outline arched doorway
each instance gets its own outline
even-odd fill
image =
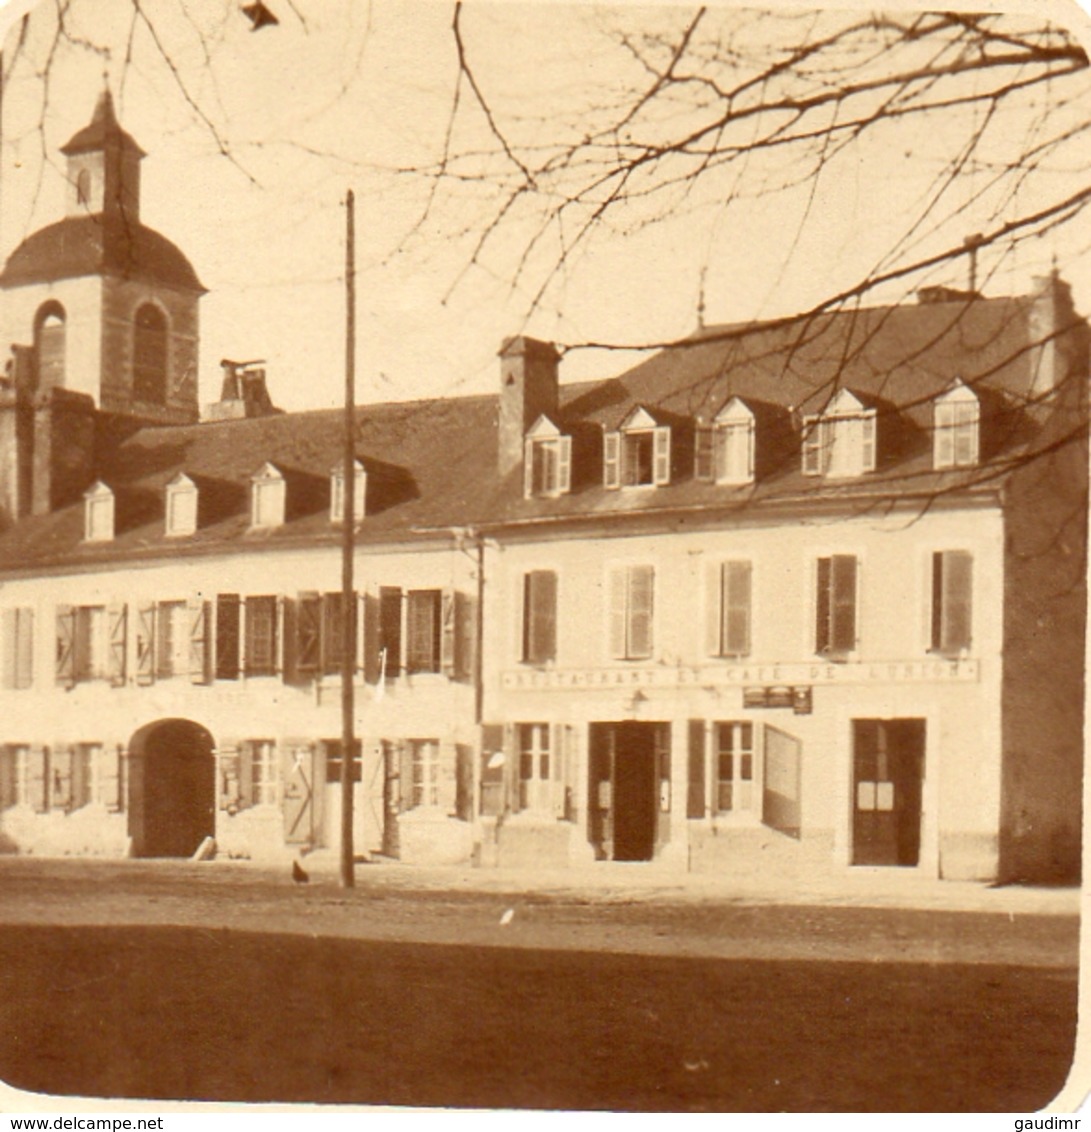
[[[190,857],[206,837],[215,834],[215,777],[214,744],[211,734],[202,726],[184,719],[165,719],[146,725],[134,734],[129,745],[129,831],[133,844],[133,855],[139,857]]]

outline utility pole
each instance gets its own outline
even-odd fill
[[[355,482],[355,249],[354,194],[350,188],[346,197],[346,302],[345,387],[342,486],[342,652],[341,681],[342,687],[341,834],[340,881],[343,888],[354,888],[354,840],[353,836],[355,759],[354,696],[355,655],[357,613],[354,586]]]

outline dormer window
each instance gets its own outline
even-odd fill
[[[331,469],[330,478],[330,518],[332,523],[343,523],[345,511],[345,488],[344,466],[340,462]],[[353,508],[354,522],[360,522],[364,519],[366,511],[366,470],[359,460],[353,460],[353,483],[354,487]]]
[[[570,492],[571,485],[571,437],[561,434],[560,429],[544,414],[535,423],[526,435],[524,443],[524,495],[529,498],[535,496],[553,496]]]
[[[286,485],[283,474],[271,463],[266,463],[251,479],[251,527],[257,529],[267,529],[283,525],[285,518]]]
[[[645,408],[638,406],[628,416],[617,431],[605,433],[604,460],[604,486],[611,488],[626,486],[664,485],[670,482],[671,451],[669,426],[660,425]]]
[[[936,401],[934,407],[934,465],[936,469],[977,465],[979,456],[979,439],[980,405],[976,394],[960,380],[956,380]]]
[[[739,397],[732,397],[723,407],[710,425],[698,427],[696,441],[696,478],[722,484],[743,484],[752,482],[754,477],[754,413]]]
[[[803,474],[836,477],[852,476],[875,470],[876,456],[876,410],[866,408],[850,390],[842,389],[831,401],[823,413],[804,417],[803,428]]]
[[[198,490],[193,480],[183,473],[179,473],[166,487],[165,518],[165,532],[168,537],[184,536],[193,534],[197,527]]]
[[[111,541],[115,534],[115,499],[113,491],[102,481],[98,481],[84,494],[85,508],[84,515],[85,541],[92,542]]]

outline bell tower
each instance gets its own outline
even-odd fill
[[[134,222],[139,222],[140,184],[140,162],[145,155],[135,141],[121,127],[117,119],[110,90],[104,90],[97,102],[91,122],[75,134],[61,150],[67,159],[68,185],[66,214],[71,217],[100,213]]]

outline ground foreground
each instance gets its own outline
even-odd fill
[[[1048,1103],[1063,1085],[1075,1043],[1077,918],[1057,911],[970,911],[744,903],[607,890],[555,893],[442,889],[362,873],[358,889],[345,893],[319,876],[307,887],[252,870],[2,861],[0,865],[0,1077],[19,1088],[56,1094],[230,1100],[635,1110],[914,1110],[1029,1111]]]

